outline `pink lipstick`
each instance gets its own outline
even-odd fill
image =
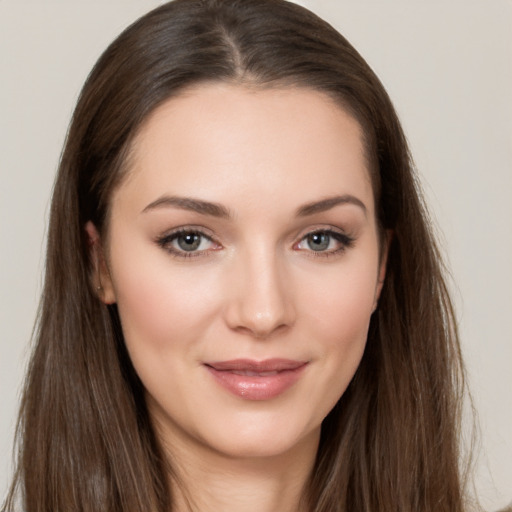
[[[205,367],[219,384],[233,394],[247,400],[268,400],[276,397],[283,393],[297,382],[308,363],[304,361],[300,361],[285,359],[270,359],[262,361],[256,361],[245,359],[237,359],[228,361],[211,362],[205,363]]]

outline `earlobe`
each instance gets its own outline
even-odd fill
[[[89,244],[89,255],[93,270],[90,277],[95,293],[102,302],[106,304],[112,304],[116,302],[116,298],[110,273],[105,257],[99,233],[95,225],[91,221],[87,221],[85,228]]]

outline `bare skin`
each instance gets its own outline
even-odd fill
[[[306,442],[304,448],[282,456],[257,459],[237,459],[225,457],[218,453],[212,453],[209,458],[202,450],[192,454],[186,446],[183,453],[173,445],[173,459],[177,461],[175,465],[179,470],[182,487],[171,479],[171,485],[176,501],[176,510],[180,512],[214,512],[220,510],[228,512],[240,510],[251,512],[267,511],[278,512],[308,512],[305,503],[301,502],[303,491],[313,467],[316,445]]]
[[[359,365],[366,342],[368,326],[384,280],[385,257],[380,257],[373,193],[358,123],[325,95],[305,89],[249,90],[238,85],[210,84],[193,88],[160,106],[143,126],[135,143],[129,174],[113,195],[111,220],[98,267],[104,303],[117,303],[128,352],[146,391],[148,407],[159,437],[179,478],[170,477],[178,512],[289,512],[303,512],[301,497],[314,465],[322,421],[344,392]],[[86,225],[91,239],[102,243],[93,224]]]

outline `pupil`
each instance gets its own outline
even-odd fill
[[[322,251],[327,249],[329,245],[330,239],[329,235],[325,233],[315,233],[308,236],[308,244],[309,248],[315,251]]]
[[[178,244],[181,249],[185,251],[191,251],[195,250],[199,247],[200,243],[200,235],[196,234],[187,234],[178,238]]]

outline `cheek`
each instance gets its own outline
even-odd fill
[[[214,273],[205,271],[191,272],[185,266],[181,267],[172,264],[166,255],[155,258],[153,254],[141,250],[139,255],[132,249],[130,256],[113,259],[112,266],[115,270],[113,277],[117,303],[127,347],[133,357],[157,357],[165,353],[186,345],[200,333],[216,314],[218,307],[218,297],[214,294],[216,277]],[[146,355],[145,349],[152,349]]]
[[[307,288],[309,292],[302,299],[303,307],[317,327],[324,333],[324,338],[330,340],[336,344],[348,342],[354,338],[359,338],[358,333],[366,332],[373,307],[375,297],[377,274],[377,263],[373,264],[373,260],[367,261],[355,261],[343,267],[333,269],[321,276],[317,275],[315,280],[310,280]]]
[[[319,283],[310,285],[309,302],[303,301],[308,320],[309,338],[317,341],[316,353],[323,362],[323,370],[319,378],[319,387],[325,394],[320,398],[324,416],[328,413],[344,392],[358,367],[365,349],[370,319],[372,314],[376,283],[376,264],[362,262],[356,265],[347,265],[346,269],[338,269],[329,276],[324,276],[322,287]]]

